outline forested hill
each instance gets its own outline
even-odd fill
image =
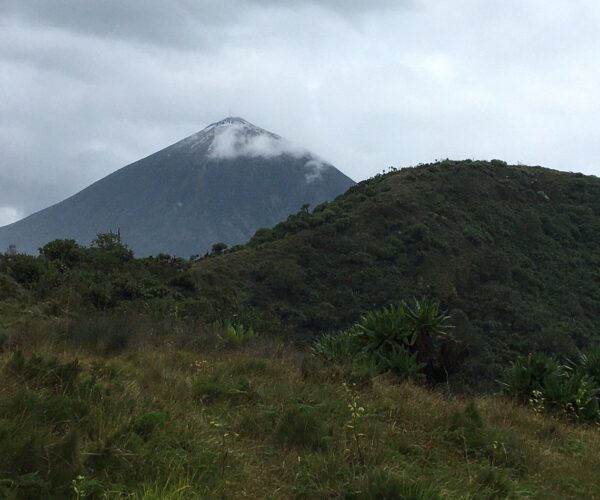
[[[542,351],[570,355],[575,349],[599,338],[600,300],[600,179],[579,174],[559,172],[539,167],[516,166],[497,161],[447,161],[389,172],[359,184],[334,201],[317,206],[313,213],[301,212],[270,230],[260,230],[247,246],[199,261],[193,272],[206,296],[223,311],[258,310],[279,319],[284,329],[312,335],[346,326],[366,311],[398,300],[426,296],[439,300],[454,318],[456,337],[468,341],[472,353],[469,373],[492,380],[509,359],[519,352]]]

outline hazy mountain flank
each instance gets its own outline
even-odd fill
[[[0,229],[0,249],[15,244],[18,250],[33,253],[49,240],[69,238],[88,245],[97,233],[120,229],[124,242],[139,255],[169,253],[184,256],[205,253],[215,242],[224,242],[229,245],[246,242],[260,227],[271,227],[299,209],[304,204],[313,205],[334,198],[355,183],[334,167],[311,153],[290,143],[279,136],[255,126],[240,118],[226,118],[179,142],[117,171],[62,202]]]

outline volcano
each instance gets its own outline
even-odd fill
[[[244,243],[260,228],[273,226],[305,205],[313,206],[332,199],[346,191],[354,182],[332,165],[314,154],[273,133],[256,126],[241,118],[229,117],[207,127],[203,130],[107,176],[66,200],[0,229],[0,249],[14,244],[19,252],[36,253],[41,246],[54,239],[73,239],[83,245],[89,245],[98,233],[120,230],[123,241],[139,256],[167,253],[184,257],[205,253],[217,242],[232,245]]]

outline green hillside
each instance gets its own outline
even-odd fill
[[[227,314],[256,310],[280,320],[280,328],[292,333],[313,335],[347,326],[368,310],[411,297],[427,296],[439,300],[456,324],[455,336],[470,343],[472,360],[463,375],[466,380],[495,380],[506,363],[517,355],[535,351],[567,355],[599,339],[597,324],[600,308],[600,179],[536,167],[510,166],[503,162],[447,161],[389,172],[359,184],[334,201],[316,207],[313,213],[301,212],[270,230],[259,230],[248,246],[200,261],[192,271],[206,297]]]
[[[600,316],[600,179],[534,167],[508,166],[501,162],[444,162],[380,174],[311,212],[307,207],[274,228],[260,230],[248,245],[225,250],[220,244],[202,259],[184,259],[163,255],[137,259],[116,234],[100,234],[89,249],[69,239],[49,242],[36,257],[10,251],[0,255],[0,498],[19,499],[368,498],[450,499],[507,498],[599,498],[600,355],[597,320]],[[461,366],[466,345],[470,354]]]

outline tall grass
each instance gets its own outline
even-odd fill
[[[498,498],[528,496],[567,498],[594,498],[600,495],[596,472],[600,466],[600,437],[597,430],[546,417],[501,397],[484,397],[471,400],[449,399],[434,391],[370,372],[357,372],[311,356],[309,364],[300,364],[298,350],[261,336],[233,350],[220,348],[185,349],[159,341],[150,349],[135,349],[135,342],[121,351],[111,352],[56,342],[22,345],[19,354],[7,351],[0,356],[0,498],[173,498]]]

